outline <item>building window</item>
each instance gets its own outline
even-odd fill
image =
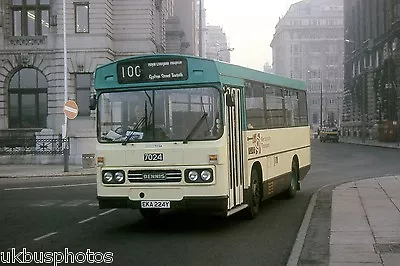
[[[75,15],[75,32],[78,33],[89,33],[89,3],[74,3]]]
[[[50,5],[49,0],[14,0],[11,2],[12,18],[12,22],[13,36],[36,36],[47,35],[49,31],[49,15]]]
[[[317,113],[313,113],[312,116],[313,124],[317,124],[319,119],[318,118],[318,114]]]
[[[9,128],[46,128],[47,124],[48,107],[47,86],[47,81],[45,76],[37,70],[33,68],[23,68],[14,74],[11,79],[9,85],[9,118]]]
[[[90,95],[91,91],[90,92],[91,79],[92,75],[90,73],[87,73],[83,74],[76,74],[76,100],[79,110],[79,116],[88,116],[90,115],[89,102]]]
[[[400,3],[399,1],[395,1],[394,6],[394,17],[395,21],[399,20],[400,18]]]

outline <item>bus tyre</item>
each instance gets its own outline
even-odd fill
[[[257,215],[258,214],[261,200],[261,189],[258,174],[258,172],[253,167],[251,174],[251,184],[249,189],[248,198],[248,206],[245,210],[245,217],[248,219],[254,219]]]
[[[141,214],[145,219],[152,220],[159,216],[160,212],[160,209],[142,209],[141,207],[140,212]]]
[[[286,191],[285,193],[287,198],[294,198],[298,189],[299,176],[298,172],[298,167],[296,163],[294,161],[292,164],[292,167],[290,175],[290,183],[289,187]]]

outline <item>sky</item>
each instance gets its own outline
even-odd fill
[[[231,54],[231,63],[260,70],[263,70],[263,66],[268,61],[272,66],[272,50],[270,46],[277,22],[279,21],[279,17],[283,17],[291,4],[298,2],[300,0],[247,0],[243,1],[237,0],[203,0],[204,6],[206,10],[206,21],[207,25],[217,25],[222,27],[228,38],[228,43],[234,50]]]

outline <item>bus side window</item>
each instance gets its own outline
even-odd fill
[[[249,83],[245,89],[246,116],[247,126],[248,129],[261,129],[266,128],[265,119],[265,112],[264,108],[265,108],[263,93],[264,89],[262,84],[254,83]]]
[[[283,96],[280,88],[271,86],[265,89],[266,97],[265,97],[267,102],[266,103],[267,111],[266,109],[267,123],[268,128],[277,128],[284,127],[284,117]]]

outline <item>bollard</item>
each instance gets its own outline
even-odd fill
[[[69,172],[69,150],[68,148],[64,148],[63,152],[64,158],[64,172]]]

